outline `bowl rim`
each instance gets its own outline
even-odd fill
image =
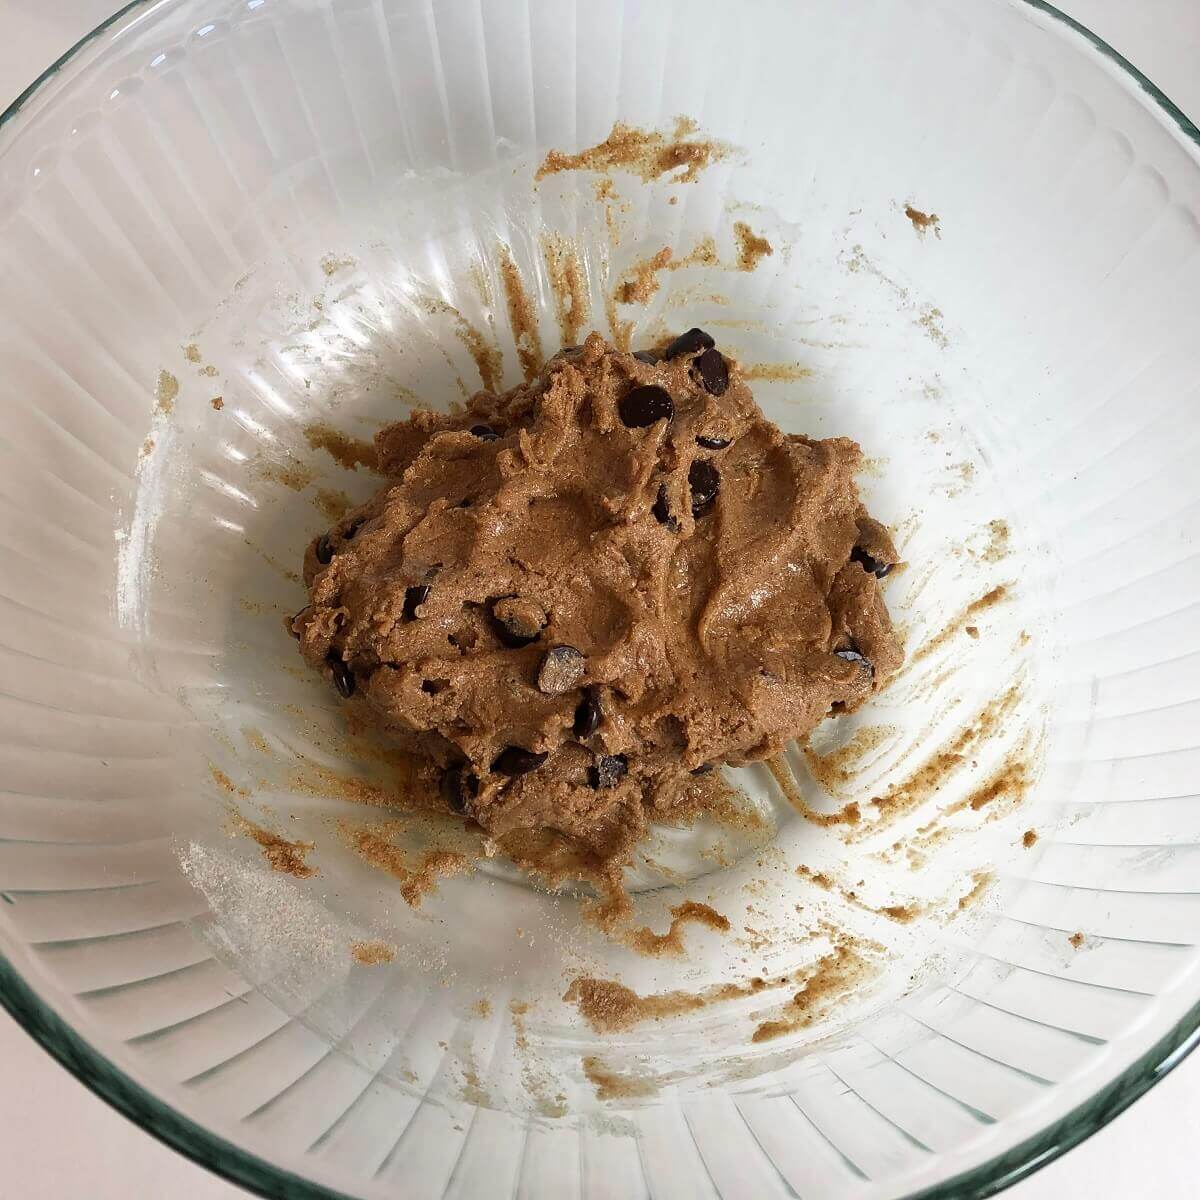
[[[270,1200],[354,1200],[346,1194],[305,1179],[239,1147],[198,1124],[150,1092],[94,1048],[36,992],[4,954],[0,952],[0,1004],[44,1050],[93,1093],[153,1137],[213,1173]],[[1200,1044],[1200,999],[1175,1026],[1104,1087],[1057,1120],[1006,1151],[941,1182],[907,1195],[904,1200],[983,1200],[1042,1169],[1104,1127],[1174,1069]],[[1200,151],[1200,128],[1151,80],[1098,34],[1045,0],[1003,0],[1008,6],[1048,17],[1061,36],[1078,38],[1087,48],[1127,77],[1192,145]],[[164,0],[129,0],[52,62],[0,114],[0,154],[8,125],[28,108],[30,101],[67,68],[84,69],[81,54],[111,29],[114,43],[153,9],[164,7]]]

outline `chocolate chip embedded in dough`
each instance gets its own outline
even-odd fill
[[[684,355],[714,347],[715,342],[711,335],[700,329],[694,327],[676,338],[666,349],[664,357],[669,360]]]
[[[719,437],[707,437],[699,436],[696,440],[699,445],[704,448],[715,451],[724,449],[732,444],[732,439]]]
[[[548,757],[547,753],[536,753],[517,746],[508,746],[492,762],[492,770],[500,774],[513,778],[532,772],[542,765]]]
[[[501,435],[493,428],[485,424],[478,424],[471,427],[469,431],[471,435],[482,441],[491,441],[498,440]]]
[[[720,489],[720,474],[709,460],[696,460],[691,465],[688,476],[691,493],[693,518],[698,519],[710,510],[716,499]]]
[[[632,356],[637,360],[648,365],[657,365],[660,360],[659,356],[655,351],[642,350],[634,351]]]
[[[474,773],[461,767],[451,767],[444,772],[442,778],[442,793],[452,811],[463,815],[469,810],[471,801],[477,797],[479,789],[479,779]]]
[[[716,349],[710,348],[701,353],[692,363],[692,371],[705,390],[713,396],[721,396],[727,391],[729,383],[729,369],[726,360]]]
[[[874,675],[874,667],[869,659],[856,649],[852,648],[838,649],[833,652],[835,656],[845,661],[858,664]]]
[[[514,595],[495,597],[488,602],[486,609],[492,629],[497,638],[504,646],[514,649],[526,646],[537,640],[549,617],[544,609],[534,601],[526,600]]]
[[[328,534],[323,534],[317,541],[314,552],[318,563],[322,565],[328,565],[332,560],[334,553],[334,549]]]
[[[858,563],[868,573],[873,575],[877,578],[883,578],[889,574],[895,564],[883,562],[875,558],[861,547],[856,546],[851,550],[850,561]]]
[[[586,688],[575,712],[572,730],[575,737],[581,739],[587,739],[597,731],[603,719],[603,713],[599,688],[593,685]]]
[[[659,523],[665,525],[670,532],[678,532],[680,527],[678,520],[671,515],[667,499],[666,487],[664,483],[659,488],[656,500],[651,510],[652,514]]]
[[[348,699],[354,694],[356,687],[356,681],[348,665],[335,652],[331,652],[327,660],[331,670],[333,681],[338,691],[343,697]]]
[[[633,387],[618,403],[618,413],[623,424],[630,428],[643,428],[651,426],[662,420],[671,421],[675,413],[674,403],[669,393],[663,388],[653,385],[641,385]]]
[[[703,776],[711,773],[715,768],[715,763],[707,762],[691,770],[690,774],[693,776]]]
[[[615,787],[627,772],[628,768],[628,757],[622,754],[615,755],[604,755],[597,758],[595,765],[589,768],[588,779],[591,786],[597,789]]]
[[[562,695],[576,687],[582,678],[586,667],[585,656],[575,647],[567,645],[560,645],[549,648],[543,656],[538,670],[537,685],[541,692],[548,695]]]
[[[403,620],[408,623],[418,618],[417,609],[427,601],[431,593],[431,587],[427,585],[410,586],[406,589],[402,612]]]

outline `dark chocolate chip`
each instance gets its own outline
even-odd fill
[[[538,670],[537,681],[538,690],[547,695],[562,695],[576,687],[582,678],[586,667],[586,662],[583,654],[573,646],[560,645],[549,648],[543,656]]]
[[[709,762],[701,765],[690,772],[691,776],[703,776],[711,773],[716,768],[714,763]]]
[[[501,435],[491,427],[485,424],[478,424],[470,428],[469,432],[478,439],[484,441],[491,441],[498,440]]]
[[[445,771],[442,778],[442,792],[451,810],[460,814],[466,813],[470,806],[470,802],[477,797],[479,789],[479,780],[475,774],[460,767],[452,767]]]
[[[873,665],[869,659],[856,649],[852,648],[834,650],[834,655],[844,661],[850,662],[858,664],[874,675],[874,669]]]
[[[518,777],[533,771],[542,765],[548,757],[547,753],[535,753],[518,746],[509,746],[502,751],[492,763],[492,770],[507,777]]]
[[[501,601],[516,598],[510,594],[488,600],[486,611],[494,634],[501,643],[508,648],[518,649],[531,644],[540,637],[540,630],[530,632],[527,626],[515,626],[510,622],[506,622],[496,611],[496,607]]]
[[[640,362],[650,365],[656,365],[660,360],[659,356],[655,351],[642,350],[633,352],[633,357]]]
[[[628,759],[624,754],[598,756],[594,766],[590,767],[588,771],[588,782],[594,788],[608,788],[616,786],[622,777],[628,772]]]
[[[599,687],[590,686],[585,689],[574,715],[573,732],[576,738],[587,739],[595,733],[601,724],[603,717]]]
[[[711,335],[698,328],[692,328],[675,339],[666,349],[664,357],[669,360],[682,355],[712,348],[716,344]]]
[[[883,562],[876,559],[859,546],[855,546],[850,555],[850,561],[859,563],[867,573],[871,574],[878,578],[882,578],[888,575],[893,568],[894,564]]]
[[[714,503],[720,490],[720,474],[709,460],[696,460],[691,465],[688,476],[692,502],[692,515],[696,520],[709,511]]]
[[[618,403],[619,416],[624,425],[631,428],[642,428],[651,426],[661,420],[672,421],[675,411],[673,400],[665,389],[651,384],[633,387]]]
[[[431,587],[427,585],[410,586],[406,590],[402,613],[404,621],[409,622],[417,618],[417,609],[427,601],[431,593]]]
[[[344,540],[349,540],[353,538],[361,528],[366,521],[366,517],[359,517],[352,521],[347,527],[343,534]]]
[[[664,484],[659,487],[656,500],[651,510],[652,514],[659,523],[665,525],[671,533],[679,531],[679,521],[671,515],[667,501],[666,485]]]
[[[328,565],[331,561],[334,555],[334,549],[328,534],[323,534],[317,541],[315,548],[315,556],[319,564]]]
[[[701,447],[712,450],[722,450],[732,444],[732,439],[717,437],[697,437],[696,441]]]
[[[729,369],[726,361],[717,349],[708,348],[692,362],[692,370],[705,390],[713,396],[722,396],[729,386]]]
[[[331,670],[333,681],[339,693],[345,698],[350,698],[354,693],[356,685],[355,679],[349,667],[335,652],[331,652],[327,660]]]
[[[442,679],[427,679],[422,681],[421,685],[421,689],[424,693],[435,696],[442,693],[450,686],[448,680]]]

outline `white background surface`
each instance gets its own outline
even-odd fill
[[[36,1046],[6,1014],[0,1012],[0,1200],[129,1200],[130,1196],[194,1200],[236,1200],[247,1195],[166,1149],[95,1098]],[[1007,1200],[1105,1200],[1140,1196],[1157,1200],[1191,1200],[1200,1193],[1200,1051],[1117,1120],[1079,1148],[1004,1194]],[[1060,7],[1121,51],[1192,117],[1200,121],[1200,2],[1196,0],[1059,0]],[[0,0],[0,108],[18,94],[41,70],[108,15],[121,0]]]

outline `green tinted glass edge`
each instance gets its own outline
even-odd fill
[[[0,954],[0,1005],[50,1054],[90,1090],[151,1135],[203,1167],[270,1200],[353,1200],[345,1195],[314,1184],[270,1164],[207,1131],[149,1093],[86,1042],[30,988],[4,956]],[[1106,1087],[1044,1130],[984,1164],[910,1196],[907,1200],[984,1200],[1054,1161],[1109,1123],[1184,1060],[1200,1042],[1200,1005],[1198,1001],[1175,1027]],[[1132,79],[1191,143],[1200,149],[1200,129],[1163,91],[1121,54],[1086,27],[1044,0],[1003,0],[1010,5],[1045,14],[1079,36]],[[78,41],[36,78],[0,115],[0,129],[18,115],[33,95],[106,31],[138,9],[150,8],[158,0],[132,0]]]

